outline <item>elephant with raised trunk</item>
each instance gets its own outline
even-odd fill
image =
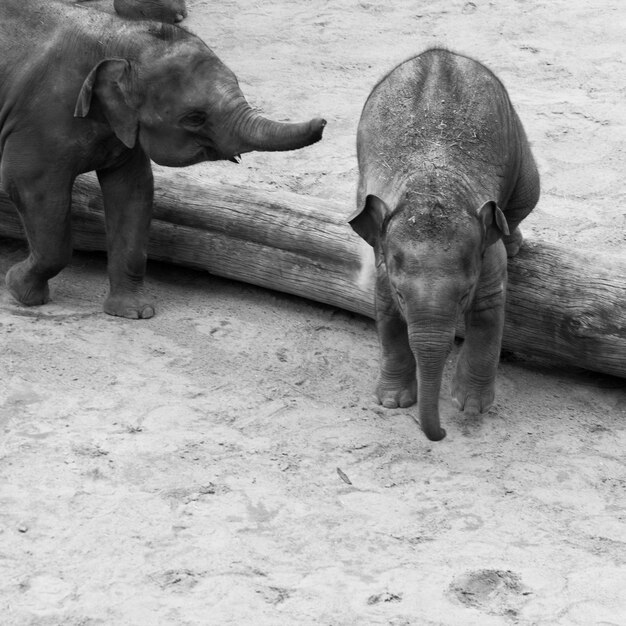
[[[49,299],[48,281],[69,262],[72,252],[70,216],[71,192],[75,177],[84,172],[96,170],[104,200],[110,290],[103,307],[107,313],[132,318],[149,318],[155,309],[143,292],[148,232],[152,209],[153,181],[150,159],[161,165],[181,167],[204,161],[225,159],[236,161],[242,152],[293,150],[320,140],[326,122],[321,118],[302,123],[279,123],[262,117],[247,104],[235,76],[199,38],[175,25],[130,20],[54,0],[1,0],[0,5],[0,203],[13,203],[21,217],[31,249],[28,257],[10,269],[5,279],[10,293],[23,305],[41,305]]]
[[[518,227],[539,199],[539,177],[524,130],[501,82],[487,68],[470,58],[434,48],[400,64],[375,86],[362,111],[357,138],[359,173],[357,211],[348,219],[354,230],[374,248],[376,268],[376,319],[381,351],[380,373],[376,391],[378,401],[386,407],[407,407],[417,402],[421,427],[430,440],[441,440],[446,434],[440,424],[439,397],[444,366],[452,345],[458,317],[464,315],[466,332],[452,386],[452,395],[461,410],[470,415],[486,412],[492,404],[503,329],[508,256],[516,254],[523,239]]]

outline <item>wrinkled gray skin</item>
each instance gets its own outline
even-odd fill
[[[363,109],[358,130],[357,147],[360,174],[356,213],[348,220],[355,231],[374,247],[377,271],[376,284],[376,319],[381,351],[381,365],[376,395],[385,407],[407,407],[417,401],[421,427],[430,440],[441,440],[447,433],[441,428],[438,404],[443,369],[454,339],[457,317],[465,315],[466,333],[451,391],[460,409],[471,415],[487,411],[492,404],[503,329],[506,283],[506,257],[516,254],[523,239],[518,226],[539,200],[539,178],[525,133],[502,84],[489,70],[475,61],[444,50],[432,49],[399,65],[374,88]]]
[[[172,23],[178,23],[187,17],[187,12],[185,0],[114,0],[114,7],[116,12],[121,16],[134,19],[152,19],[163,22]]]
[[[68,263],[72,253],[70,210],[72,184],[79,173],[96,170],[104,198],[110,290],[103,307],[106,313],[132,318],[148,318],[154,314],[154,306],[143,293],[148,231],[152,210],[153,182],[150,159],[161,165],[180,167],[211,160],[237,160],[239,153],[255,150],[292,150],[319,141],[326,121],[318,119],[296,125],[268,121],[249,107],[234,75],[200,39],[178,27],[165,24],[131,21],[82,7],[49,0],[1,0],[0,5],[0,203],[13,204],[20,213],[30,245],[30,256],[10,269],[5,279],[10,293],[24,305],[41,305],[49,299],[48,281]]]

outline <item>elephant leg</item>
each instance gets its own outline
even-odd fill
[[[71,261],[72,251],[70,213],[72,179],[39,171],[27,172],[20,170],[18,175],[13,173],[7,163],[11,161],[10,149],[5,152],[0,179],[6,192],[0,191],[4,196],[0,201],[9,202],[15,206],[21,218],[29,245],[29,253],[28,257],[10,268],[6,275],[7,288],[13,297],[21,303],[28,306],[41,305],[49,301],[49,293],[48,280],[60,272]],[[13,161],[19,162],[22,160],[16,157]]]
[[[504,211],[508,223],[510,234],[503,238],[508,257],[513,257],[518,253],[523,241],[523,237],[519,225],[524,218],[531,212],[538,202],[540,193],[540,180],[538,171],[524,131],[518,120],[521,137],[522,151],[520,169],[515,187]]]
[[[153,317],[155,308],[152,303],[144,294],[143,282],[146,268],[147,252],[153,197],[153,179],[149,159],[138,146],[132,152],[127,160],[117,167],[98,171],[97,173],[102,190],[104,202],[110,290],[104,304],[104,311],[111,315],[135,319]]]
[[[407,325],[394,303],[392,298],[389,284],[383,264],[378,269],[376,288],[376,321],[381,357],[380,373],[376,389],[376,395],[378,402],[387,408],[407,407],[413,405],[417,400],[416,362],[408,340]]]
[[[455,374],[452,384],[452,396],[459,408],[469,415],[475,415],[488,411],[492,404],[495,396],[495,382],[504,324],[506,285],[507,276],[506,267],[506,250],[502,242],[498,241],[487,249],[484,256],[483,267],[472,307],[465,313],[465,339],[459,355]]]

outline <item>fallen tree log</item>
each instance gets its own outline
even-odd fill
[[[373,255],[370,248],[355,235],[345,221],[351,209],[330,201],[283,192],[255,190],[213,183],[193,177],[187,170],[156,175],[155,206],[149,248],[149,258],[204,270],[213,274],[293,294],[373,317]],[[614,258],[575,250],[538,241],[527,241],[517,257],[509,261],[509,282],[503,349],[513,352],[626,378],[626,257]],[[101,196],[95,177],[87,174],[76,181],[73,197],[73,239],[76,250],[105,250],[104,227]],[[13,208],[0,204],[0,235],[23,238],[20,222]],[[457,331],[463,336],[462,324]]]

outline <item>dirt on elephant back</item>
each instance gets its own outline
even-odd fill
[[[458,624],[620,625],[626,623],[626,393],[623,380],[508,359],[500,364],[495,407],[479,420],[469,421],[455,411],[448,396],[452,353],[440,402],[448,438],[437,444],[427,441],[413,420],[414,409],[384,410],[372,401],[379,351],[373,321],[334,308],[168,265],[150,264],[148,286],[158,302],[158,316],[145,322],[111,318],[100,312],[106,284],[104,256],[79,254],[52,284],[53,303],[40,308],[22,308],[0,286],[0,623],[8,625],[387,624],[399,625]],[[323,115],[329,122],[323,142],[295,153],[244,155],[243,164],[204,164],[193,168],[199,176],[266,189],[283,189],[342,201],[347,216],[353,209],[356,182],[355,133],[361,106],[375,82],[401,60],[435,44],[479,58],[503,80],[529,134],[542,176],[542,199],[524,229],[540,239],[625,255],[626,207],[623,180],[626,169],[625,12],[621,2],[569,0],[504,2],[433,0],[428,2],[187,0],[190,17],[184,24],[203,38],[237,74],[250,102],[272,117],[293,120]],[[0,275],[26,254],[22,243],[0,241]]]

